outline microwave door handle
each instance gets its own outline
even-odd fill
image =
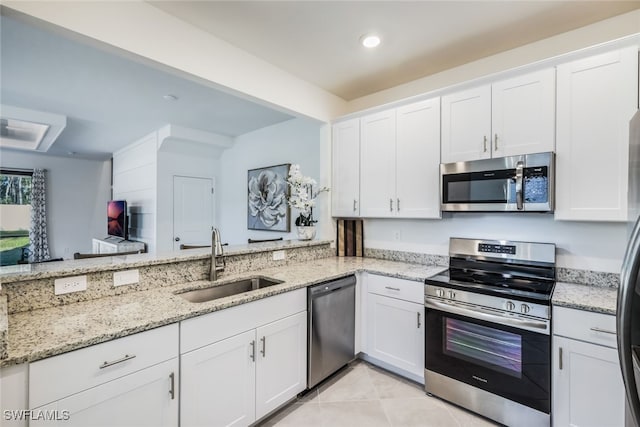
[[[515,176],[516,180],[516,204],[517,210],[523,210],[523,173],[524,165],[522,161],[518,161],[516,165],[516,172]]]

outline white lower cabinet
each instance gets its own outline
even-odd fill
[[[169,325],[31,363],[29,367],[29,406],[32,411],[30,426],[65,426],[80,427],[105,426],[113,427],[176,426],[178,422],[178,398],[179,372],[178,349],[178,325]]]
[[[260,419],[290,400],[306,388],[307,313],[306,308],[306,289],[246,304],[182,322],[184,351],[197,346],[210,335],[216,341],[181,354],[181,400],[180,425],[184,427],[199,426],[246,426]],[[235,333],[234,328],[245,328],[249,324],[253,324],[254,328]],[[226,338],[219,336],[221,330],[228,330]]]
[[[415,301],[423,301],[423,283],[373,275],[367,275],[368,280],[366,340],[366,353],[373,363],[380,362],[384,363],[383,367],[400,369],[399,373],[417,381],[424,383],[424,347],[425,340],[424,303]]]
[[[552,415],[553,425],[557,427],[571,426],[582,427],[624,427],[625,397],[617,350],[615,346],[615,317],[613,316],[570,309],[554,308],[553,360],[553,398]]]
[[[176,426],[178,422],[178,357],[168,361],[56,401],[47,405],[33,409],[35,421],[30,422],[30,426],[101,427],[124,426],[147,427],[163,427]],[[53,420],[40,420],[39,418],[57,418]]]

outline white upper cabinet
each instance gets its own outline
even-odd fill
[[[439,97],[386,111],[361,118],[361,164],[360,186],[361,204],[360,215],[366,217],[440,218],[439,193],[439,160],[440,156],[439,131],[440,108]]]
[[[622,221],[627,220],[627,205],[629,138],[629,121],[638,107],[638,48],[630,47],[563,64],[557,67],[557,79],[556,196],[555,219],[566,220]]]
[[[440,203],[439,167],[440,159],[440,99],[436,98],[397,108],[396,119],[397,123],[396,142],[396,216],[407,218],[441,218]]]
[[[550,151],[554,151],[555,117],[555,70],[550,68],[451,94],[442,98],[442,162],[445,163]]]
[[[472,160],[491,157],[491,145],[489,140],[491,133],[491,87],[488,85],[447,95],[442,97],[442,146],[441,157],[443,163]]]
[[[336,217],[359,217],[360,186],[359,182],[360,176],[360,119],[352,119],[332,125],[332,186],[331,190],[332,198],[332,215]]]

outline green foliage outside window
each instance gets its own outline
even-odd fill
[[[2,174],[0,177],[0,204],[26,205],[31,204],[31,193],[32,187],[31,180],[32,180],[31,176],[15,175],[8,175]]]

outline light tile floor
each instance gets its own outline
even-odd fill
[[[324,426],[331,427],[374,427],[378,426],[407,427],[411,426],[482,427],[492,427],[496,424],[437,398],[427,396],[422,386],[402,378],[362,361],[355,361],[351,365],[261,423],[261,427],[279,426],[316,427]]]

